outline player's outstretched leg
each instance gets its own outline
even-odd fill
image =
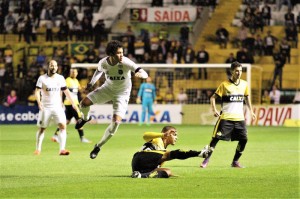
[[[81,112],[78,112],[79,119],[77,121],[75,127],[75,129],[79,129],[83,127],[85,123],[86,123],[91,120],[91,118],[89,114],[90,108],[90,107],[93,103],[89,98],[85,97],[80,103],[79,107],[80,107]]]
[[[200,152],[199,156],[198,154],[199,157],[208,158],[212,153],[214,149],[215,148],[209,147],[207,144]]]

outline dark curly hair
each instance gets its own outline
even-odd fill
[[[123,48],[123,46],[121,42],[117,40],[114,40],[110,41],[107,45],[106,49],[106,53],[108,56],[112,56],[116,54],[118,48]]]
[[[236,61],[232,63],[231,66],[231,70],[232,72],[235,68],[239,67],[242,67],[242,65],[238,62]]]

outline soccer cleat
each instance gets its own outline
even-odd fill
[[[83,118],[79,118],[76,123],[75,128],[75,129],[79,129],[83,127],[85,123],[90,121],[91,119],[91,117],[89,117],[88,120],[84,120]]]
[[[197,156],[201,157],[206,158],[210,156],[213,151],[214,148],[210,147],[207,145],[199,152],[201,153]]]
[[[93,143],[91,141],[86,138],[82,137],[81,140],[82,143]]]
[[[57,135],[53,135],[55,136],[51,137],[51,141],[54,142],[55,142],[59,143],[58,136]]]
[[[94,148],[91,152],[90,155],[91,160],[92,159],[95,159],[97,156],[100,150],[100,146],[99,148],[96,144]]]
[[[35,150],[34,153],[34,155],[40,155],[41,151],[39,150]]]
[[[209,162],[209,158],[205,158],[201,164],[200,167],[202,168],[206,168]]]
[[[66,150],[61,150],[59,154],[60,155],[66,156],[70,154],[70,151]]]
[[[231,165],[231,167],[236,168],[245,168],[245,167],[241,165],[238,161],[233,161]]]
[[[131,177],[134,178],[141,178],[141,173],[138,171],[133,171]]]

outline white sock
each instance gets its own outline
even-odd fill
[[[100,142],[97,143],[97,146],[101,148],[114,134],[117,130],[120,124],[120,122],[118,121],[114,122],[112,122],[106,129],[104,134],[100,141]]]
[[[66,140],[67,138],[66,129],[60,129],[58,134],[58,138],[59,142],[60,151],[63,150],[65,150]]]
[[[37,150],[41,151],[43,139],[44,139],[44,132],[42,133],[41,134],[39,129],[36,134],[36,150]]]
[[[101,148],[114,134],[117,130],[120,123],[121,122],[112,122],[106,129],[104,134],[101,139],[100,142],[97,143],[97,146]]]
[[[97,143],[97,146],[101,148],[101,147],[114,135],[110,133],[111,125],[111,123],[106,129],[104,134],[101,139],[100,142]]]

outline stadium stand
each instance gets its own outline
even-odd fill
[[[197,52],[201,45],[205,45],[207,52],[211,55],[208,63],[224,63],[230,53],[236,54],[238,50],[232,43],[233,38],[237,33],[243,19],[246,6],[241,0],[219,0],[216,7],[206,9],[206,5],[198,7],[201,12],[201,17],[193,24],[189,24],[191,29],[189,42],[193,44],[193,49]],[[77,41],[74,38],[63,41],[58,41],[58,34],[63,16],[55,16],[53,31],[53,42],[46,41],[46,26],[47,20],[41,17],[36,30],[37,41],[33,41],[29,44],[25,42],[23,37],[20,42],[17,32],[1,32],[0,37],[1,60],[5,60],[4,52],[8,45],[12,46],[13,52],[12,58],[15,76],[17,72],[17,66],[22,58],[25,61],[29,70],[34,62],[39,51],[43,48],[47,57],[56,57],[61,59],[61,65],[68,67],[60,69],[64,72],[73,62],[84,62],[88,46],[94,44],[94,39],[81,40]],[[103,1],[102,5],[97,5],[92,8],[91,24],[93,28],[99,20],[104,20],[105,30],[108,34],[108,38],[101,38],[101,43],[100,48],[94,49],[98,58],[92,61],[96,62],[103,54],[103,47],[107,39],[123,39],[126,35],[126,30],[129,24],[133,29],[133,33],[135,37],[149,35],[158,30],[162,29],[162,24],[147,24],[148,31],[144,31],[143,24],[131,23],[129,9],[134,7],[145,8],[151,6],[152,1],[131,0],[131,1],[122,0],[120,1],[113,0],[111,1]],[[283,72],[283,90],[289,91],[299,89],[300,87],[300,70],[299,66],[300,62],[299,47],[299,42],[296,46],[291,44],[291,61],[285,65]],[[276,10],[274,4],[270,4],[272,11],[270,26],[265,26],[263,32],[259,32],[264,39],[268,30],[280,40],[285,37],[285,27],[284,16],[287,11],[287,6],[283,6],[280,11]],[[216,74],[213,71],[209,71],[209,76],[204,84],[199,83],[205,80],[197,80],[191,75],[191,79],[185,80],[178,79],[174,76],[173,86],[175,96],[179,91],[179,85],[205,85],[205,87],[197,86],[184,89],[211,89],[215,87],[214,84],[215,78],[226,79],[226,74],[221,77]],[[260,66],[263,70],[262,79],[262,88],[269,88],[274,68],[273,56],[258,55],[254,55],[254,65]],[[226,49],[220,49],[215,39],[215,32],[220,23],[229,31],[229,41]],[[88,7],[78,0],[66,0],[67,5],[64,12],[65,17],[72,4],[77,12],[77,16],[78,20],[88,17],[84,11]],[[167,30],[169,33],[168,42],[172,45],[180,38],[178,26],[167,24]],[[13,15],[16,20],[20,17],[19,13],[20,7],[19,1],[15,0],[9,1],[9,10],[13,10]],[[163,7],[182,6],[199,6],[193,1],[186,1],[185,5],[177,5],[171,0],[164,0]],[[170,81],[165,77],[160,80],[160,91],[163,92],[169,87]],[[292,11],[296,17],[300,10],[300,4],[295,4]],[[73,25],[73,21],[68,21],[68,25],[70,29]],[[9,89],[5,89],[2,93],[7,94]],[[209,15],[203,15],[209,9]],[[31,6],[35,0],[30,0]],[[57,52],[60,46],[63,50]],[[188,80],[194,84],[187,84]],[[138,86],[140,82],[133,82]],[[261,2],[259,9],[264,5]],[[30,94],[32,90],[28,90],[28,95]],[[197,73],[194,69],[192,73]],[[155,71],[151,73],[155,76]],[[278,50],[278,44],[275,49]],[[299,31],[297,37],[299,38]]]

